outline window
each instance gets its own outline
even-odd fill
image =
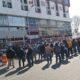
[[[49,0],[46,0],[47,6],[46,8],[48,16],[49,15],[51,15],[50,5]]]
[[[47,25],[47,21],[45,20],[40,20],[41,27],[45,27]]]
[[[6,16],[0,15],[0,26],[8,26],[8,17]]]
[[[59,12],[57,10],[56,12],[56,16],[59,16]]]
[[[25,26],[25,18],[20,17],[8,16],[9,24],[9,26]]]
[[[34,18],[27,18],[26,21],[26,25],[29,25],[31,27],[36,27],[36,19]]]
[[[70,0],[63,0],[63,4],[69,6],[70,6]]]
[[[71,25],[70,22],[64,22],[64,24],[63,24],[65,28],[69,29]]]
[[[41,11],[40,7],[36,7],[35,10],[37,13],[41,13]]]
[[[26,18],[26,24],[28,27],[28,32],[34,32],[38,31],[37,19],[35,18]]]
[[[29,11],[28,10],[28,6],[24,5],[21,5],[21,10]]]
[[[50,24],[52,27],[56,27],[56,21],[52,20],[50,20]]]
[[[35,6],[36,4],[35,11],[35,12],[40,13],[41,13],[40,2],[39,0],[35,0]]]
[[[56,16],[59,16],[59,11],[57,2],[55,2],[56,8]]]
[[[3,7],[7,7],[7,5],[5,1],[3,1]]]
[[[64,4],[68,5],[69,4],[69,0],[64,0]]]
[[[24,0],[24,3],[27,4],[27,0]]]
[[[47,13],[49,15],[51,15],[51,12],[48,8]]]
[[[65,17],[67,17],[65,12],[64,14],[63,12],[63,17],[67,18]]]
[[[28,11],[28,7],[27,0],[21,0],[21,10]]]
[[[63,17],[68,17],[66,15],[65,6],[63,4]]]
[[[10,2],[6,3],[8,4],[8,8],[12,8],[12,4]]]
[[[65,28],[64,22],[58,21],[57,22],[57,27],[64,28]]]
[[[27,0],[20,0],[21,2],[22,3],[27,4]]]
[[[38,6],[40,6],[40,1],[38,0],[36,0],[36,6],[40,7]]]
[[[2,3],[3,3],[3,7],[12,8],[12,4],[11,0],[3,0]]]

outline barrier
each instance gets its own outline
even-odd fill
[[[2,55],[2,61],[3,65],[6,65],[8,60],[7,61],[7,57],[4,53],[4,55]]]

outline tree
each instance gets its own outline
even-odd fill
[[[72,25],[73,33],[78,33],[79,28],[80,24],[80,17],[78,16],[74,16],[72,19]]]

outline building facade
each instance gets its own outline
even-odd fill
[[[20,39],[18,40],[22,39],[20,40],[27,38],[32,39],[39,38],[45,36],[63,35],[69,35],[71,31],[70,19],[69,14],[70,1],[68,0],[0,0],[0,38],[1,40],[5,40],[9,39],[13,40],[16,39],[14,40]]]

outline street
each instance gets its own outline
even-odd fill
[[[16,65],[15,69],[7,70],[5,67],[7,66],[1,67],[0,68],[0,80],[80,80],[80,56],[76,56],[78,57],[75,57],[71,59],[69,59],[69,62],[65,63],[67,62],[62,63],[61,65],[59,64],[55,65],[55,58],[53,58],[53,61],[51,65],[49,66],[46,61],[43,62],[38,64],[34,64],[34,66],[33,67],[29,69],[28,67],[23,68],[19,70],[20,69],[16,69],[18,68],[18,63],[15,59],[15,65]]]

